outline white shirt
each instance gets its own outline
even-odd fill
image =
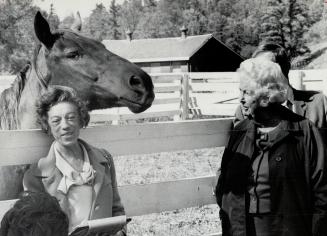
[[[82,146],[84,158],[83,170],[80,172],[74,169],[64,158],[58,150],[54,144],[54,148],[56,159],[56,165],[59,170],[63,175],[63,177],[60,182],[58,186],[58,190],[66,194],[68,202],[68,209],[62,209],[68,214],[69,220],[69,234],[79,225],[83,222],[88,221],[93,201],[93,189],[94,171],[90,163],[89,158],[84,146],[80,144]]]

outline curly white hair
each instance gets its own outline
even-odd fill
[[[253,95],[253,99],[257,101],[260,106],[266,106],[270,103],[282,103],[286,101],[287,97],[287,92],[289,87],[289,83],[286,77],[284,76],[280,67],[278,64],[269,60],[261,58],[252,58],[246,60],[242,62],[237,70],[240,81],[240,90],[246,90],[251,91]]]

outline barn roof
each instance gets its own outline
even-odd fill
[[[195,54],[206,42],[212,38],[214,38],[212,34],[205,34],[207,35],[188,36],[185,38],[180,37],[166,38],[137,39],[127,40],[129,39],[121,40],[103,40],[102,42],[106,47],[110,51],[114,53],[135,63],[138,62],[149,62],[172,61],[185,61],[189,60],[191,56]],[[225,45],[216,39],[215,40],[226,47]]]

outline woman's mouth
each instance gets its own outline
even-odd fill
[[[70,136],[74,133],[70,132],[66,132],[68,133],[64,133],[60,135],[65,137],[67,136]]]

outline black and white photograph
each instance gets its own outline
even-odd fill
[[[0,236],[243,236],[327,236],[327,0],[0,0]]]

